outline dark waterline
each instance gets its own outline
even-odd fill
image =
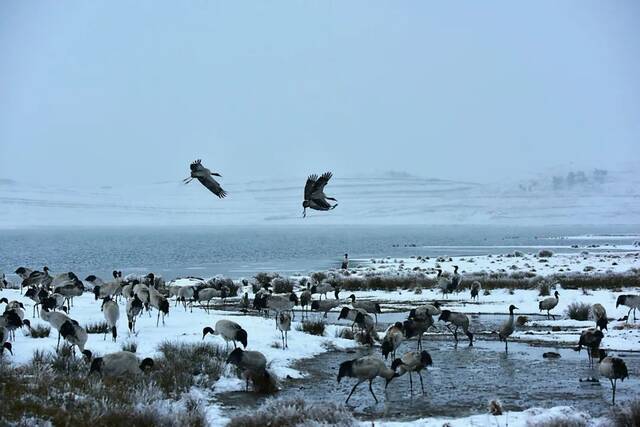
[[[53,272],[73,271],[80,275],[95,274],[107,277],[113,269],[123,270],[125,274],[154,271],[168,278],[191,275],[205,277],[221,274],[236,278],[251,276],[259,271],[275,271],[288,274],[298,272],[304,273],[338,266],[344,253],[349,253],[352,259],[368,259],[374,257],[407,257],[413,255],[472,255],[513,252],[514,248],[538,250],[534,247],[594,243],[594,240],[558,240],[551,237],[591,234],[638,234],[638,226],[556,226],[534,227],[486,226],[328,226],[311,225],[305,226],[152,227],[146,228],[66,228],[19,230],[0,230],[0,271],[11,272],[18,266],[24,265],[39,268],[47,264]],[[632,237],[626,242],[618,240],[612,243],[631,243]]]

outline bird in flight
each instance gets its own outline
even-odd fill
[[[183,179],[184,184],[191,182],[194,178],[198,179],[200,183],[213,193],[220,198],[224,198],[227,194],[216,180],[211,177],[213,176],[222,177],[219,173],[212,172],[207,168],[203,166],[200,159],[199,159],[191,163],[190,170],[191,168],[190,177]]]
[[[338,204],[331,205],[327,200],[338,201],[334,198],[329,197],[324,194],[324,189],[328,182],[332,176],[332,172],[326,172],[319,177],[314,174],[308,177],[305,185],[303,207],[303,217],[306,217],[306,209],[308,208],[321,211],[326,211],[334,209]]]

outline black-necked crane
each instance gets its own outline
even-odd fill
[[[422,335],[434,324],[433,315],[440,313],[439,303],[435,303],[434,305],[430,304],[426,304],[415,308],[410,311],[408,318],[408,320],[403,323],[404,332],[407,339],[414,337],[418,338],[417,348],[422,349]]]
[[[21,293],[22,291],[24,280],[28,278],[29,276],[33,271],[32,269],[21,266],[16,269],[14,273],[21,279],[20,289]]]
[[[339,299],[339,289],[328,283],[325,282],[320,284],[311,286],[310,291],[312,295],[319,294],[319,299],[322,299],[323,294],[326,300],[327,298],[327,293],[332,292],[334,293],[335,299]]]
[[[341,302],[338,300],[313,300],[310,304],[311,311],[318,312],[323,312],[323,317],[327,317],[328,312],[341,305]],[[352,317],[354,318],[349,320],[355,320],[355,312]]]
[[[103,314],[108,326],[111,331],[113,340],[115,343],[117,336],[117,322],[119,319],[120,314],[119,307],[116,301],[112,300],[111,297],[104,297],[102,305],[102,310]],[[107,331],[105,331],[104,338],[106,340]]]
[[[626,322],[628,322],[632,309],[634,315],[633,319],[635,323],[636,319],[636,311],[640,306],[640,295],[620,295],[617,299],[616,304],[617,309],[621,304],[630,308],[629,309],[627,316]]]
[[[13,355],[12,348],[12,344],[8,341],[9,337],[9,333],[7,329],[3,326],[0,326],[0,356],[2,356],[5,350],[5,349],[9,351],[11,355]]]
[[[349,261],[348,254],[345,253],[344,256],[341,266],[342,271],[343,270],[347,270],[349,265]]]
[[[615,404],[615,399],[617,380],[619,379],[622,381],[629,376],[627,367],[623,359],[618,357],[607,356],[606,350],[599,350],[599,360],[600,358],[599,371],[600,375],[609,379],[612,386],[612,404]]]
[[[135,333],[135,326],[137,318],[142,312],[143,308],[143,304],[137,295],[134,294],[133,297],[128,299],[126,306],[126,310],[128,322],[128,326],[130,333]]]
[[[366,312],[374,315],[377,324],[377,314],[381,313],[380,304],[374,301],[364,301],[360,300],[356,301],[356,297],[355,294],[351,294],[348,299],[351,299],[351,305],[353,308],[366,310]]]
[[[206,326],[203,330],[203,341],[207,334],[218,335],[222,337],[228,345],[229,340],[233,342],[235,349],[236,345],[236,341],[239,341],[245,349],[247,347],[248,339],[247,333],[238,323],[224,319],[223,319],[216,322],[215,329]]]
[[[596,323],[596,328],[599,328],[601,331],[607,329],[608,324],[608,320],[606,310],[602,304],[596,303],[591,307],[591,311],[594,319]]]
[[[17,308],[5,309],[4,313],[0,317],[0,327],[3,327],[7,330],[9,338],[15,340],[15,330],[27,326],[29,329],[31,326],[30,321],[24,318],[24,313],[21,309],[16,307]]]
[[[458,343],[458,339],[457,334],[458,328],[462,328],[462,329],[465,334],[469,339],[469,346],[473,346],[473,334],[469,330],[469,320],[468,316],[462,313],[454,312],[447,310],[443,310],[438,320],[443,322],[449,323],[455,327],[452,332],[450,328],[447,324],[447,327],[453,334],[456,344]]]
[[[300,305],[302,309],[302,313],[303,317],[309,313],[306,313],[309,309],[311,305],[312,300],[312,296],[311,291],[308,286],[300,295],[299,300]],[[326,318],[326,314],[325,312],[325,316]]]
[[[291,315],[288,313],[282,312],[277,315],[277,326],[281,333],[282,337],[282,346],[283,350],[288,348],[288,333],[291,329]]]
[[[337,380],[340,384],[342,377],[348,377],[355,378],[359,381],[354,385],[345,402],[346,404],[355,391],[358,385],[369,380],[369,389],[376,403],[379,403],[372,388],[372,382],[377,376],[385,378],[386,382],[385,389],[394,377],[399,376],[394,370],[386,366],[383,360],[373,356],[364,356],[362,357],[346,361],[340,364]]]
[[[48,293],[46,289],[36,286],[30,286],[25,293],[24,296],[30,299],[34,302],[33,307],[33,317],[36,318],[36,313],[37,307],[41,304],[44,299],[48,297]]]
[[[212,176],[222,177],[219,173],[210,170],[203,165],[199,158],[190,164],[190,177],[183,179],[184,184],[187,184],[194,179],[196,179],[206,188],[218,197],[223,198],[227,196],[227,193]]]
[[[481,288],[481,283],[478,281],[474,281],[471,285],[470,292],[472,301],[473,300],[478,301]]]
[[[558,291],[555,291],[553,297],[550,297],[543,300],[539,302],[539,310],[542,311],[547,311],[547,314],[548,318],[553,317],[554,321],[555,320],[555,316],[554,315],[550,315],[550,310],[551,310],[557,306],[559,302],[559,295]]]
[[[581,351],[582,347],[587,347],[588,358],[590,367],[593,366],[593,359],[599,355],[600,346],[601,342],[604,337],[602,331],[591,328],[581,332],[578,345],[576,351]]]
[[[265,356],[261,352],[255,351],[246,351],[236,347],[229,355],[226,361],[227,364],[233,364],[243,371],[243,375],[246,381],[246,391],[248,391],[249,380],[252,379],[254,383],[254,388],[256,387],[256,383],[269,380],[270,375],[266,369],[267,363]]]
[[[409,373],[411,394],[413,393],[412,378],[411,372],[417,372],[419,376],[421,385],[422,392],[424,393],[423,379],[421,373],[422,370],[433,364],[430,354],[426,351],[410,351],[405,353],[402,357],[394,360],[391,365],[391,369],[395,371],[398,370],[398,376],[402,376],[407,372]]]
[[[86,349],[84,347],[87,341],[88,337],[86,330],[80,326],[77,322],[73,321],[67,321],[62,324],[59,331],[63,339],[69,343],[75,355],[75,346],[79,347],[80,353]]]
[[[396,323],[388,327],[383,338],[381,346],[382,354],[386,361],[390,353],[395,360],[396,355],[396,351],[404,339],[404,325],[400,322],[396,322]]]
[[[159,324],[160,317],[162,317],[163,327],[165,324],[165,316],[168,315],[170,305],[167,298],[163,295],[157,290],[153,287],[148,287],[149,295],[149,305],[154,308],[158,310],[156,326],[160,325]]]
[[[509,317],[507,321],[503,323],[498,333],[499,339],[505,342],[505,352],[508,352],[508,340],[515,330],[515,321],[514,310],[519,309],[515,306],[510,304],[509,309]]]
[[[52,327],[58,331],[58,338],[57,342],[56,351],[58,351],[61,337],[60,329],[64,323],[68,321],[75,322],[75,320],[73,320],[68,316],[65,313],[49,311],[46,307],[43,307],[40,312],[40,318],[45,321],[49,323]]]
[[[110,377],[135,376],[155,366],[152,358],[145,358],[140,362],[134,352],[122,351],[112,353],[99,357],[94,358],[90,350],[85,350],[82,352],[85,357],[91,363],[90,367],[89,374],[98,373],[102,377]]]
[[[320,211],[326,211],[334,209],[338,204],[331,205],[327,200],[331,200],[337,202],[336,198],[332,198],[325,195],[324,189],[332,176],[332,172],[326,172],[319,177],[315,174],[308,177],[305,184],[304,193],[304,199],[302,204],[303,208],[303,217],[306,217],[306,209],[308,208]]]

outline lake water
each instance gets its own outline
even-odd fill
[[[597,243],[631,244],[638,239],[638,226],[566,226],[548,227],[434,226],[311,226],[297,226],[118,228],[70,228],[15,230],[0,230],[0,271],[11,272],[22,265],[40,268],[47,264],[52,272],[73,271],[82,277],[93,273],[108,278],[113,269],[121,270],[126,274],[153,271],[167,278],[190,275],[205,277],[221,274],[235,278],[251,276],[260,271],[274,271],[282,273],[306,272],[339,266],[343,253],[349,253],[353,260],[365,260],[375,257],[407,257],[413,255],[471,255],[511,252],[516,249],[533,251],[540,247],[561,247],[568,251],[571,244],[583,245]],[[627,235],[623,238],[618,237],[559,239],[563,236],[582,236],[587,234]]]

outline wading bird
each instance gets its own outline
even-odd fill
[[[306,209],[308,208],[321,211],[326,211],[334,209],[338,204],[331,205],[327,200],[331,200],[337,202],[336,198],[327,197],[324,192],[324,188],[332,176],[332,172],[326,172],[319,177],[316,175],[310,175],[307,179],[304,190],[303,213],[303,217],[306,217]]]
[[[515,330],[514,310],[519,309],[515,306],[510,304],[509,309],[509,317],[507,321],[502,325],[500,330],[498,334],[500,341],[505,341],[505,352],[508,352],[508,339],[510,335],[512,335]]]
[[[407,372],[409,373],[411,394],[413,393],[411,372],[417,372],[419,376],[423,395],[424,391],[423,379],[420,371],[427,368],[427,367],[432,365],[432,359],[430,355],[427,351],[411,351],[406,353],[400,358],[396,359],[392,362],[391,369],[394,371],[399,368],[398,376],[402,376]]]
[[[386,379],[385,391],[392,379],[398,376],[396,372],[385,365],[384,361],[374,356],[365,356],[355,359],[346,361],[340,364],[337,380],[339,384],[343,377],[349,377],[356,378],[358,381],[352,389],[345,402],[347,403],[359,384],[369,380],[369,389],[377,404],[378,400],[373,391],[372,386],[372,381],[379,376]]]
[[[599,370],[600,375],[609,379],[612,386],[612,404],[615,404],[615,397],[617,381],[619,379],[622,381],[629,376],[627,367],[623,359],[616,357],[607,356],[606,350],[599,350],[599,357],[600,361]]]
[[[221,177],[220,173],[212,172],[207,168],[203,166],[200,159],[199,159],[191,163],[190,170],[191,168],[190,177],[183,179],[184,184],[187,184],[195,178],[204,186],[214,194],[220,198],[223,198],[227,196],[226,192],[212,176]]]

